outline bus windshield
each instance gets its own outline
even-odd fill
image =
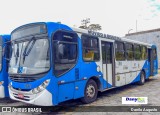
[[[34,38],[34,39],[29,40],[25,41],[21,41],[15,42],[12,43],[12,49],[13,49],[11,58],[10,62],[9,73],[12,74],[35,74],[42,73],[48,71],[50,67],[49,52],[49,46],[48,39],[43,38],[43,39]]]

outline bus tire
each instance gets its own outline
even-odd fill
[[[140,75],[140,78],[139,85],[144,85],[145,81],[145,73],[142,71]]]
[[[97,98],[98,90],[96,82],[94,80],[90,79],[87,83],[85,88],[84,97],[82,98],[81,99],[82,102],[86,104],[89,103],[94,102]]]

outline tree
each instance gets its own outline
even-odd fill
[[[88,28],[87,24],[90,23],[90,18],[86,18],[86,19],[81,20],[81,26],[79,28],[85,29],[89,29]]]
[[[86,18],[86,19],[81,20],[81,26],[78,27],[84,29],[95,31],[97,31],[102,30],[102,26],[101,28],[100,24],[90,24],[88,27],[88,25],[90,22],[90,18]]]
[[[102,30],[101,26],[98,24],[90,24],[88,27],[89,30],[96,31]]]

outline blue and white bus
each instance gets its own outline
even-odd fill
[[[96,100],[98,91],[104,91],[113,88],[122,86],[136,82],[139,82],[140,84],[144,84],[146,79],[147,79],[151,76],[155,76],[158,72],[158,67],[156,47],[157,46],[149,44],[118,37],[110,35],[86,30],[80,29],[72,28],[66,25],[61,24],[52,22],[40,22],[23,25],[19,27],[12,31],[11,36],[12,54],[9,67],[9,90],[10,98],[16,100],[32,104],[45,106],[56,105],[67,100],[80,98],[85,103],[90,103]]]
[[[9,44],[10,39],[10,35],[0,35],[0,98],[9,97],[8,86],[8,69],[9,59],[9,55],[10,51],[9,53],[10,45],[9,46],[10,42]]]

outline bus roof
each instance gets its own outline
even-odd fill
[[[150,47],[154,44],[149,44],[147,43],[134,40],[128,39],[127,38],[114,36],[103,33],[97,32],[92,31],[92,32],[89,30],[87,30],[79,28],[72,28],[75,32],[79,33],[92,34],[90,35],[103,38],[108,38],[109,40],[112,36],[112,40],[116,40],[126,42],[137,44],[144,45]]]
[[[34,22],[36,23],[31,23],[20,26],[12,31],[11,34],[16,31],[16,30],[26,26],[34,24],[38,24],[39,23],[48,25],[48,26],[53,24],[55,28],[55,29],[52,30],[59,29],[63,29],[67,28],[65,29],[70,29],[78,33],[83,33],[98,37],[105,38],[113,40],[121,41],[126,42],[137,44],[144,45],[150,47],[153,45],[151,44],[150,44],[138,41],[132,40],[125,38],[115,36],[103,33],[92,31],[79,28],[70,27],[64,24],[53,22]]]

